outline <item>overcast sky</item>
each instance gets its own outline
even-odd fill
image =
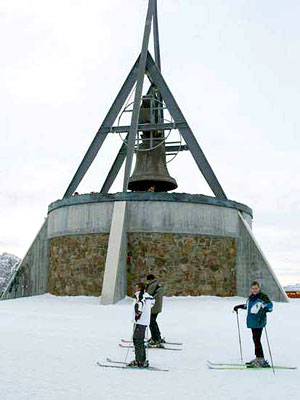
[[[253,230],[261,246],[280,280],[283,284],[300,282],[300,206],[299,167],[300,89],[299,76],[300,0],[158,0],[161,45],[162,71],[168,84],[214,170],[228,198],[247,204],[254,210]],[[62,197],[79,164],[140,50],[147,6],[147,0],[0,0],[0,252],[9,252],[23,258],[47,214],[48,204]],[[169,166],[170,173],[179,183],[178,192],[212,194],[190,156],[187,152],[178,156]],[[99,190],[120,145],[120,137],[111,135],[78,189],[82,193]],[[113,187],[113,191],[120,191],[122,175]]]

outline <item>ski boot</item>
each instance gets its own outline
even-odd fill
[[[246,366],[254,366],[257,362],[257,360],[259,359],[255,358],[254,359],[250,361],[245,363]]]
[[[148,341],[148,347],[151,348],[162,348],[165,346],[161,343],[163,343],[161,339],[157,341],[156,341],[152,338],[151,337]]]
[[[163,348],[165,347],[163,343],[159,342],[161,341],[155,342],[153,341],[152,343],[148,343],[148,347],[151,348]]]
[[[139,362],[137,366],[139,367],[137,368],[148,368],[149,366],[149,362],[150,361],[146,360],[143,362]]]
[[[260,368],[270,368],[270,366],[267,360],[266,360],[262,357],[263,358],[258,358],[258,364]]]
[[[138,367],[138,364],[136,360],[135,360],[131,361],[131,362],[127,364],[127,367]]]
[[[270,366],[268,362],[269,361],[266,361],[263,357],[260,357],[256,358],[255,362],[251,365],[248,367],[257,368],[270,368]]]

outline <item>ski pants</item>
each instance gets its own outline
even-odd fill
[[[147,326],[136,324],[135,327],[133,337],[133,341],[135,349],[135,359],[137,363],[144,363],[146,360],[146,356],[145,341],[144,343],[145,338],[145,334]]]
[[[264,358],[263,347],[262,349],[261,339],[263,328],[252,328],[252,334],[255,347],[255,353],[256,357],[260,358]]]
[[[156,319],[157,321],[158,314],[156,313],[152,313],[151,315],[150,324],[149,326],[151,334],[151,338],[152,338],[154,342],[161,342],[161,336],[159,328]]]

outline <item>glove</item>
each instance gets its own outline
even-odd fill
[[[138,321],[140,319],[141,315],[140,311],[139,313],[138,311],[135,315],[135,321]]]
[[[236,305],[233,309],[234,312],[238,312],[238,309],[243,308],[243,305]]]

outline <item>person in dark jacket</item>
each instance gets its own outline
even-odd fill
[[[163,347],[161,335],[157,322],[157,318],[159,313],[161,313],[162,309],[164,292],[164,288],[158,281],[153,274],[148,274],[146,280],[147,278],[147,291],[149,295],[153,296],[155,300],[155,304],[151,311],[151,316],[149,328],[151,333],[151,337],[148,343],[150,347]]]
[[[255,354],[256,358],[245,364],[250,365],[254,367],[269,367],[269,363],[265,360],[262,346],[261,341],[262,332],[264,327],[266,326],[267,320],[266,313],[273,311],[273,304],[270,300],[267,295],[261,292],[259,283],[257,281],[253,281],[251,287],[251,293],[247,300],[246,304],[241,304],[234,307],[234,311],[236,312],[240,309],[247,309],[247,327],[251,329],[255,348]]]

